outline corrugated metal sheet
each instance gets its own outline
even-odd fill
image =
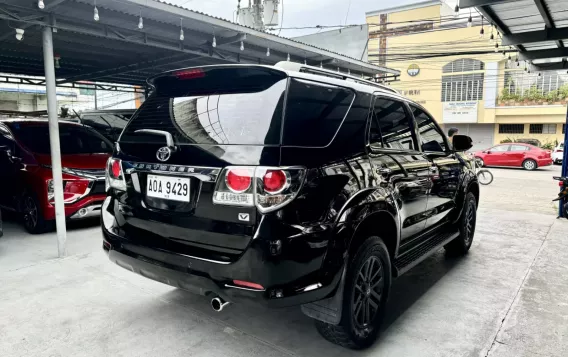
[[[523,46],[528,50],[535,50],[550,49],[557,48],[556,42],[552,41],[548,41],[546,42],[542,42],[526,44]]]
[[[519,1],[515,1],[489,6],[493,11],[509,29],[510,33],[520,33],[544,28],[545,24],[533,0],[523,0]]]
[[[564,0],[547,0],[546,2],[547,6],[552,18],[555,23],[556,27],[568,26],[568,1]]]
[[[192,30],[204,33],[210,33],[212,37],[214,33],[218,36],[229,36],[235,34],[233,30],[220,28],[211,24],[207,19],[213,19],[221,21],[228,25],[237,26],[256,32],[263,37],[248,36],[246,42],[253,45],[260,46],[270,46],[272,50],[286,53],[289,52],[292,56],[311,57],[305,51],[294,47],[294,45],[288,46],[277,43],[271,43],[270,39],[263,38],[267,36],[275,39],[282,39],[313,48],[318,50],[327,52],[330,58],[344,57],[354,62],[359,62],[368,66],[371,64],[363,62],[358,58],[349,57],[341,53],[330,51],[324,48],[315,46],[292,39],[280,36],[267,32],[258,31],[250,27],[240,25],[229,20],[185,8],[165,1],[153,0],[149,0],[149,3],[160,3],[179,9],[203,16],[203,21],[193,21],[184,23],[184,27],[190,27]],[[173,11],[169,12],[161,11],[152,11],[151,14],[144,15],[144,12],[149,10],[143,6],[134,6],[132,1],[128,0],[98,0],[97,5],[99,9],[113,9],[110,11],[115,11],[134,16],[138,16],[141,10],[143,16],[151,17],[151,20],[167,24],[178,26],[180,22],[180,14]],[[92,5],[92,0],[76,0],[74,1]],[[378,72],[382,67],[374,66]],[[365,27],[361,27],[362,32]]]

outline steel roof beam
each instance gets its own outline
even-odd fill
[[[535,43],[549,41],[565,40],[568,39],[568,27],[564,28],[548,28],[541,30],[520,33],[516,34],[512,34],[504,35],[502,43],[503,46],[518,45],[522,44]]]
[[[488,6],[500,4],[510,2],[517,1],[515,0],[460,0],[459,2],[459,6],[462,10],[463,9],[474,7]]]
[[[546,5],[543,0],[534,0],[536,6],[537,6],[539,13],[540,13],[547,28],[555,28],[554,20],[552,18]],[[555,41],[558,47],[562,47],[564,46],[562,41],[561,40],[557,40]]]
[[[532,51],[527,51],[519,53],[519,60],[533,60],[544,59],[564,57],[568,57],[568,48],[557,48],[553,49],[542,50]]]
[[[43,12],[47,12],[50,10],[67,1],[68,0],[54,0],[45,5]],[[7,33],[0,36],[0,41],[2,41],[13,35],[12,33]],[[26,23],[21,26],[22,29],[27,29],[32,26],[34,25],[32,24]],[[34,20],[36,19],[32,17],[27,17],[25,18],[20,18],[21,21],[25,21]],[[6,13],[8,11],[0,8],[0,12],[1,11]]]
[[[565,59],[560,62],[553,63],[533,64],[533,66],[534,70],[539,71],[563,70],[564,70],[568,69],[568,63]]]

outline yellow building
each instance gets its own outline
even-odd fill
[[[499,34],[475,12],[463,11],[456,17],[453,8],[442,2],[428,0],[409,5],[377,10],[367,13],[367,22],[369,26],[369,60],[401,71],[400,81],[390,83],[394,88],[425,106],[444,128],[457,127],[462,134],[471,135],[475,144],[474,149],[486,148],[503,141],[524,138],[538,139],[544,145],[563,140],[566,118],[566,102],[568,95],[568,76],[565,71],[536,73],[530,70],[531,66],[521,62],[516,63],[516,53],[509,48],[502,49]],[[472,20],[468,26],[470,16]]]

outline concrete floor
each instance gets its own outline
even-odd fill
[[[68,234],[68,258],[56,259],[56,239],[54,234],[29,236],[15,223],[5,223],[5,236],[0,239],[0,356],[243,356],[342,356],[348,354],[367,356],[452,356],[520,357],[525,356],[568,356],[568,220],[557,220],[551,201],[558,189],[550,177],[560,170],[555,167],[537,172],[494,169],[495,182],[483,188],[476,235],[470,254],[464,258],[448,261],[440,251],[394,283],[385,328],[380,340],[371,348],[362,352],[351,352],[330,344],[319,337],[310,320],[302,315],[298,308],[271,310],[233,306],[221,314],[213,313],[206,299],[142,278],[110,263],[101,249],[100,231],[98,227],[73,227]]]

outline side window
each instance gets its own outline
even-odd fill
[[[515,152],[524,151],[528,151],[528,147],[527,146],[519,145],[511,145],[511,147],[510,151],[517,151]]]
[[[492,147],[490,151],[493,152],[504,152],[509,151],[509,149],[510,145],[500,145],[498,146]]]
[[[411,121],[403,103],[385,98],[376,98],[371,118],[371,122],[369,136],[369,142],[372,147],[379,147],[402,150],[415,150],[413,141]]]
[[[447,149],[445,140],[443,134],[439,130],[432,118],[422,110],[416,107],[411,106],[417,126],[417,130],[419,134],[422,151],[427,152],[446,152]]]

